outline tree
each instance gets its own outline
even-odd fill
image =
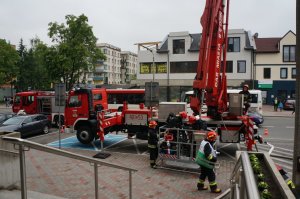
[[[49,72],[51,77],[57,82],[61,82],[66,83],[67,89],[70,89],[75,83],[79,83],[80,76],[86,72],[94,70],[96,61],[100,59],[104,61],[105,57],[101,51],[96,45],[97,39],[93,34],[92,27],[88,25],[88,18],[83,14],[78,17],[72,15],[68,15],[65,17],[66,21],[66,25],[64,24],[53,23],[49,23],[49,29],[48,35],[56,45],[53,46],[48,49],[45,60],[46,60],[47,66]]]
[[[29,88],[36,90],[49,90],[51,83],[51,79],[49,75],[45,63],[44,58],[49,48],[44,44],[37,38],[35,38],[30,41],[31,46],[28,50],[23,44],[23,40],[21,39],[18,49],[18,52],[20,57],[20,61],[18,62],[19,68],[19,75],[17,79],[17,85],[18,91],[25,91]]]
[[[0,84],[10,84],[11,86],[11,90],[13,89],[12,88],[15,83],[16,78],[18,73],[18,68],[17,64],[19,60],[19,57],[17,52],[13,46],[2,39],[0,39]],[[12,90],[11,92],[11,95],[13,95]]]

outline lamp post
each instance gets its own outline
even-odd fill
[[[121,59],[121,68],[122,82],[123,84],[126,83],[126,65],[127,59],[123,56]]]
[[[141,45],[141,46],[152,53],[153,61],[152,68],[151,66],[153,77],[153,81],[152,79],[153,83],[155,79],[155,61],[153,49],[151,49],[145,46]]]

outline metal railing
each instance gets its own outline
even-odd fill
[[[259,199],[260,197],[258,189],[256,183],[254,175],[249,158],[247,152],[241,152],[240,158],[238,160],[233,171],[230,179],[231,183],[231,187],[230,196],[231,199]]]
[[[58,149],[40,144],[26,140],[20,139],[21,138],[7,137],[6,137],[1,138],[5,141],[15,145],[18,145],[20,164],[21,182],[21,195],[22,199],[27,199],[26,175],[25,155],[25,151],[31,148],[34,149],[45,152],[61,156],[66,157],[77,160],[82,160],[80,161],[88,162],[94,165],[94,169],[95,191],[95,198],[97,199],[99,198],[98,183],[98,165],[110,167],[127,171],[129,172],[129,198],[131,199],[132,197],[132,172],[136,172],[137,170],[126,167],[120,166],[115,164],[104,162],[100,160],[69,152]]]

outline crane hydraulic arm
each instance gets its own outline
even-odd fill
[[[196,76],[193,85],[194,95],[191,99],[191,107],[195,114],[199,114],[205,97],[206,99],[207,111],[207,115],[215,118],[221,115],[225,111],[227,111],[227,87],[225,71],[226,71],[226,58],[227,44],[228,22],[229,0],[206,0],[205,9],[200,21],[202,26],[203,27],[199,52],[199,57]],[[224,11],[226,6],[226,12]],[[226,19],[224,24],[224,18]]]

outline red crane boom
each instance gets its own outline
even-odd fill
[[[227,44],[228,22],[229,0],[226,1],[226,6],[225,4],[225,0],[206,0],[205,9],[200,21],[203,28],[199,52],[199,57],[196,76],[193,85],[194,95],[191,99],[191,109],[198,115],[200,112],[204,97],[206,98],[206,104],[208,109],[207,116],[217,117],[225,111],[227,111],[227,88],[225,70],[226,72],[226,58]],[[227,8],[225,13],[225,6],[228,7]],[[224,24],[224,18],[226,19]]]

